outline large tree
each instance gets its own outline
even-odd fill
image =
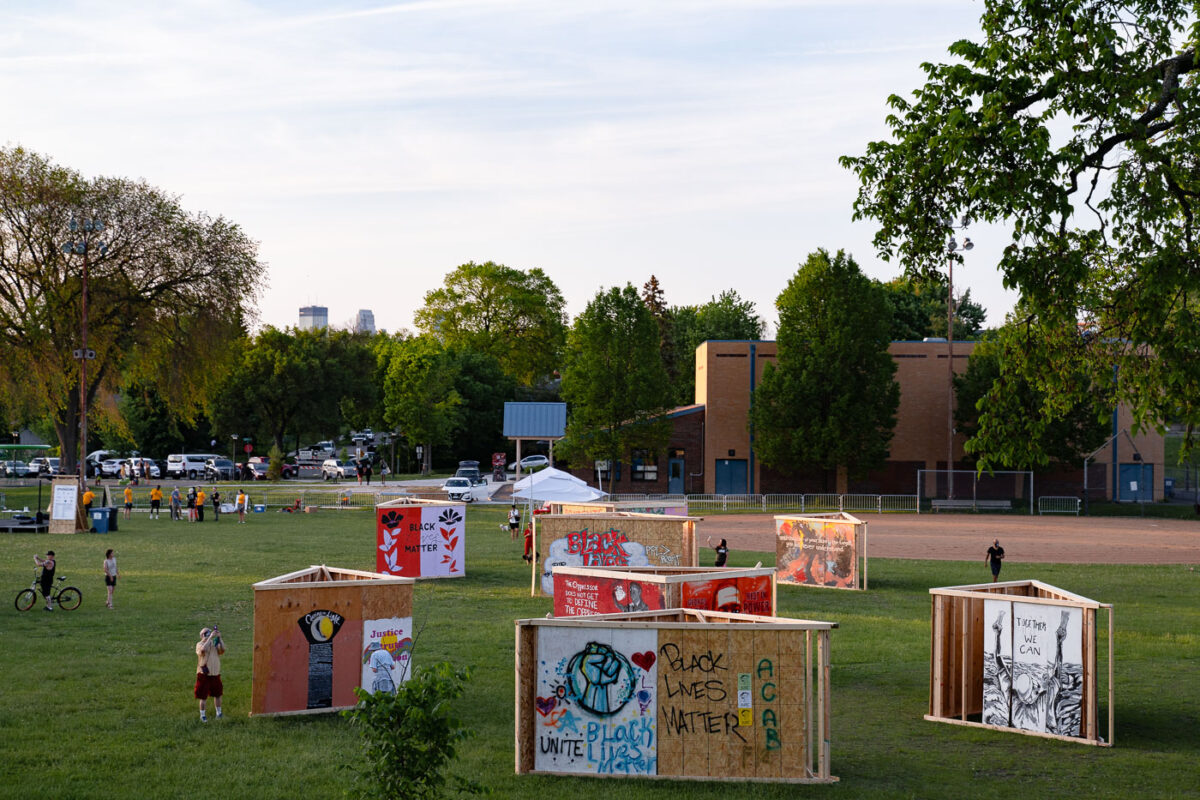
[[[863,275],[853,259],[840,250],[833,258],[823,249],[811,254],[776,300],[779,320],[777,365],[768,364],[754,393],[750,420],[760,461],[780,472],[824,471],[828,490],[830,474],[837,477],[836,491],[847,492],[846,479],[882,466],[886,459],[899,405],[899,386],[894,380],[895,364],[889,353],[890,311],[883,289]]]
[[[1034,379],[1052,409],[1068,409],[1079,372],[1089,374],[1091,389],[1130,406],[1138,427],[1157,426],[1164,418],[1182,418],[1191,434],[1200,417],[1200,247],[1196,219],[1200,196],[1200,95],[1197,91],[1200,4],[1183,0],[1058,0],[986,0],[981,20],[982,39],[951,44],[952,63],[923,65],[928,82],[909,99],[889,97],[891,140],[870,143],[864,156],[842,159],[862,180],[854,216],[874,218],[880,226],[874,241],[884,257],[897,255],[911,271],[929,273],[945,265],[952,223],[961,219],[1011,224],[1012,240],[999,257],[1007,286],[1020,288],[1024,302],[1018,328],[1031,347],[1053,343]]]
[[[411,443],[422,447],[421,471],[424,475],[431,471],[433,460],[433,446],[448,445],[453,434],[460,424],[462,399],[455,387],[458,369],[454,356],[435,339],[426,335],[390,341],[383,387],[384,416],[387,422]]]
[[[954,379],[956,400],[955,423],[957,430],[968,437],[964,448],[985,469],[1030,469],[1054,462],[1076,465],[1086,456],[1104,443],[1109,434],[1107,419],[1112,410],[1101,404],[1085,375],[1077,376],[1076,402],[1066,411],[1050,410],[1045,395],[1024,375],[1040,370],[1039,355],[1026,349],[1024,337],[1010,325],[984,338],[976,345],[965,372]]]
[[[446,276],[444,286],[426,294],[424,307],[417,311],[415,321],[421,331],[438,339],[447,348],[485,353],[497,359],[507,373],[526,386],[534,384],[557,370],[566,332],[565,302],[557,286],[541,269],[523,271],[488,261],[482,264],[471,262],[460,266]]]
[[[199,412],[223,373],[230,345],[241,335],[266,269],[257,259],[257,245],[229,220],[184,212],[177,199],[143,182],[103,177],[90,179],[19,147],[0,149],[0,372],[6,374],[0,384],[23,395],[15,405],[53,420],[66,470],[75,469],[80,407],[80,363],[72,353],[81,346],[82,262],[88,258],[88,345],[97,356],[87,364],[87,393],[91,407],[101,391],[114,392],[125,382],[151,386],[185,419]],[[63,253],[68,242],[86,246],[87,254]],[[82,222],[101,220],[103,230],[87,230]]]
[[[933,336],[945,338],[947,330],[947,283],[938,276],[931,279],[915,279],[909,276],[902,276],[881,284],[886,293],[893,315],[892,340],[913,341]],[[969,289],[955,300],[954,323],[955,340],[973,339],[981,335],[986,317],[986,310],[972,300]]]
[[[568,405],[567,440],[562,444],[568,457],[617,461],[636,449],[656,451],[665,446],[670,432],[664,416],[671,402],[670,386],[660,353],[660,332],[654,317],[631,284],[599,291],[575,321],[569,334],[561,392]]]

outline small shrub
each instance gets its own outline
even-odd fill
[[[268,454],[269,461],[266,476],[267,480],[272,481],[278,481],[282,479],[282,473],[284,458],[283,453],[277,445],[273,445]]]
[[[341,713],[359,728],[363,741],[363,755],[366,765],[355,784],[356,796],[367,798],[412,798],[419,800],[443,796],[449,780],[455,793],[481,794],[486,790],[477,782],[446,774],[446,769],[456,756],[458,745],[472,734],[451,711],[451,702],[463,695],[470,670],[454,668],[449,662],[440,662],[428,668],[417,668],[406,682],[400,685],[395,693],[378,692],[373,694],[356,688],[359,704]]]

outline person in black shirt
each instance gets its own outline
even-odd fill
[[[993,582],[997,582],[1005,552],[1003,548],[999,545],[998,539],[995,539],[993,546],[989,547],[984,561],[990,561],[990,565],[993,576]]]
[[[726,539],[723,538],[715,549],[716,557],[714,565],[716,567],[724,567],[726,564],[728,553],[728,549]]]
[[[45,601],[45,610],[53,611],[51,596],[56,568],[55,551],[49,550],[44,558],[38,555],[34,556],[35,565],[41,567],[40,584],[40,589]]]

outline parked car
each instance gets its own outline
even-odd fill
[[[478,461],[469,460],[460,462],[454,477],[464,477],[471,481],[473,486],[486,485],[486,478],[480,474],[479,465]]]
[[[206,460],[220,457],[215,454],[169,454],[167,461],[167,477],[179,479],[186,478],[194,480],[205,475]]]
[[[87,477],[95,477],[102,474],[101,465],[103,461],[116,455],[112,451],[104,450],[98,450],[92,452],[87,455],[85,461]]]
[[[270,465],[270,458],[257,456],[249,459],[246,464],[242,465],[242,474],[249,480],[264,480]],[[285,479],[294,477],[298,477],[299,469],[297,465],[284,461],[281,466],[281,477]]]
[[[100,462],[100,475],[103,477],[117,477],[120,475],[123,459],[115,458],[107,458]]]
[[[217,457],[207,459],[205,463],[204,476],[206,481],[234,480],[235,475],[235,467],[232,461],[227,458]]]
[[[42,475],[59,475],[60,459],[56,457],[38,457],[33,459],[29,463],[29,467],[35,474]]]
[[[520,460],[520,466],[522,470],[528,470],[548,466],[550,461],[545,455],[531,455],[525,457]],[[515,471],[517,464],[515,462],[508,465],[507,471]]]
[[[343,479],[356,476],[355,464],[350,461],[341,461],[333,458],[324,460],[321,467],[323,480],[330,480]]]
[[[267,463],[251,461],[241,465],[241,480],[267,480],[267,472],[269,467]]]
[[[442,487],[447,494],[448,500],[461,500],[465,502],[472,502],[475,498],[472,483],[470,479],[461,477],[453,477],[446,480]]]
[[[161,478],[161,472],[157,464],[151,459],[143,457],[130,457],[127,462],[131,474],[135,474],[131,471],[139,469],[143,470],[139,475],[139,477],[150,479],[157,479]]]
[[[4,463],[4,473],[7,478],[23,478],[37,475],[36,471],[31,470],[30,465],[23,461],[15,460],[11,460]]]

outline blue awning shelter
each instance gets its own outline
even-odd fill
[[[516,442],[517,475],[520,476],[520,461],[522,457],[522,441],[549,441],[549,462],[553,466],[553,448],[554,442],[565,438],[565,431],[567,407],[565,403],[553,402],[506,402],[504,406],[503,435],[507,438]]]

